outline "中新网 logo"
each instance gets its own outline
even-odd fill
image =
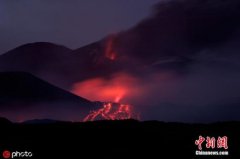
[[[204,137],[203,136],[199,136],[197,140],[195,140],[195,145],[196,145],[198,150],[196,150],[195,155],[229,155],[228,148],[228,137],[226,136],[222,136],[224,137],[218,136],[217,138],[208,136]]]

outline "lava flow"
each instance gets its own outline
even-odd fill
[[[103,108],[101,108],[95,111],[90,112],[90,114],[89,114],[85,117],[83,121],[85,122],[86,121],[103,120],[122,120],[129,119],[133,117],[132,115],[131,106],[129,105],[114,103],[109,102],[104,104],[103,103]]]
[[[114,49],[114,48],[113,44],[114,46],[115,35],[111,35],[108,39],[106,43],[105,52],[105,57],[106,57],[111,60],[115,60],[117,55],[117,54]]]

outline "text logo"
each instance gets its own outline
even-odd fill
[[[3,151],[2,155],[4,159],[6,159],[13,158],[11,159],[16,158],[29,158],[33,156],[33,153],[32,152],[24,151],[20,152],[22,151],[17,151],[11,152],[7,150]]]
[[[208,136],[204,137],[203,136],[199,136],[197,140],[195,140],[195,144],[198,148],[198,149],[195,154],[198,155],[227,155],[229,154],[228,151],[226,151],[228,148],[228,137],[226,136],[220,137],[219,135],[217,138]],[[220,148],[221,150],[221,151],[219,150]],[[204,147],[204,152],[203,150]],[[223,150],[225,151],[222,151]]]

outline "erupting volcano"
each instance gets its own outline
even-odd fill
[[[83,96],[83,97],[93,101],[110,101],[108,102],[100,102],[100,107],[98,110],[94,110],[90,111],[88,115],[82,121],[106,120],[122,120],[126,119],[137,118],[133,116],[133,110],[131,105],[125,104],[120,103],[129,103],[129,100],[131,97],[139,94],[139,90],[137,86],[139,81],[133,76],[124,72],[115,72],[117,73],[106,76],[100,76],[84,80],[85,81],[80,81],[74,84],[72,88],[72,93],[73,93],[79,96]],[[115,35],[111,35],[106,39],[102,56],[110,60],[115,60],[118,54],[115,49],[116,37]],[[111,67],[111,65],[108,66]]]
[[[132,109],[131,111],[131,106],[129,105],[108,102],[103,104],[103,108],[101,108],[95,111],[90,112],[84,119],[83,121],[85,122],[88,121],[92,121],[100,119],[107,120],[123,120],[133,118]]]
[[[132,118],[136,118],[133,112],[133,105],[123,104],[120,103],[129,103],[129,99],[139,94],[139,89],[137,89],[136,82],[137,84],[136,79],[132,77],[125,74],[118,74],[109,79],[100,78],[94,79],[92,79],[78,83],[75,84],[72,91],[74,94],[85,97],[93,101],[111,101],[109,102],[103,103],[101,102],[100,106],[101,108],[97,110],[91,111],[84,119],[84,121],[103,120],[122,120]]]

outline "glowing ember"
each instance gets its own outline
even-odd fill
[[[106,43],[105,54],[106,57],[111,60],[115,60],[116,59],[116,55],[117,55],[115,51],[114,50],[114,45],[113,47],[114,43],[114,35],[110,36]]]
[[[98,109],[98,110],[90,112],[90,114],[89,114],[85,117],[83,121],[92,121],[100,119],[107,120],[120,120],[129,119],[133,117],[132,114],[130,107],[130,105],[127,105],[115,103],[109,103],[111,102],[103,104],[103,108]]]

